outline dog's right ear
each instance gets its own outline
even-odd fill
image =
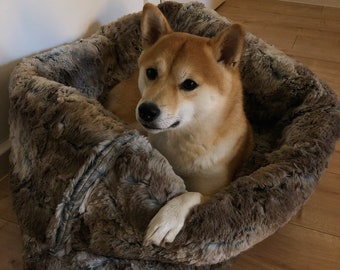
[[[245,33],[243,27],[239,24],[232,24],[227,28],[220,33],[215,37],[210,40],[210,43],[214,51],[216,58],[218,62],[222,62],[226,65],[236,69],[240,62],[243,51],[245,39]]]
[[[141,23],[142,45],[143,49],[146,49],[152,46],[156,42],[157,42],[160,37],[164,35],[173,32],[167,20],[162,13],[157,7],[150,3],[146,3],[143,9]]]

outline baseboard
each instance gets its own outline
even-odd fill
[[[290,2],[306,4],[315,5],[330,7],[340,8],[340,1],[338,0],[282,0],[280,1]]]
[[[6,141],[0,144],[0,179],[1,179],[7,175],[8,175],[9,171],[9,160],[10,144],[9,140]]]

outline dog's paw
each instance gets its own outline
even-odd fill
[[[199,193],[195,192],[188,192],[174,198],[165,204],[154,217],[149,224],[144,241],[144,244],[147,245],[154,244],[158,246],[173,242],[180,231],[184,227],[185,220],[189,213],[192,208],[196,205],[200,204],[203,200],[203,196]]]

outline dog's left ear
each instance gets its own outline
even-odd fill
[[[141,23],[142,45],[143,49],[150,47],[157,42],[160,37],[164,35],[173,32],[166,18],[158,8],[152,4],[146,2],[143,9]]]
[[[222,62],[226,65],[230,66],[233,68],[237,68],[239,64],[242,55],[244,44],[245,37],[245,33],[243,27],[239,24],[232,24],[227,28],[220,33],[215,37],[210,40],[210,43],[214,51],[214,53],[218,62]]]

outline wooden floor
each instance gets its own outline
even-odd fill
[[[323,79],[340,95],[340,9],[290,3],[272,0],[228,0],[217,10],[220,14],[239,22],[243,23],[248,30],[284,51],[308,66]],[[274,235],[237,257],[231,270],[267,270],[283,269],[310,270],[335,270],[340,269],[340,142],[338,142],[336,150],[322,179],[318,188],[304,208],[301,216],[296,217],[288,224]],[[7,177],[0,182],[0,270],[15,269],[22,269],[21,253],[22,249],[22,242],[16,218],[11,206],[11,199]]]

